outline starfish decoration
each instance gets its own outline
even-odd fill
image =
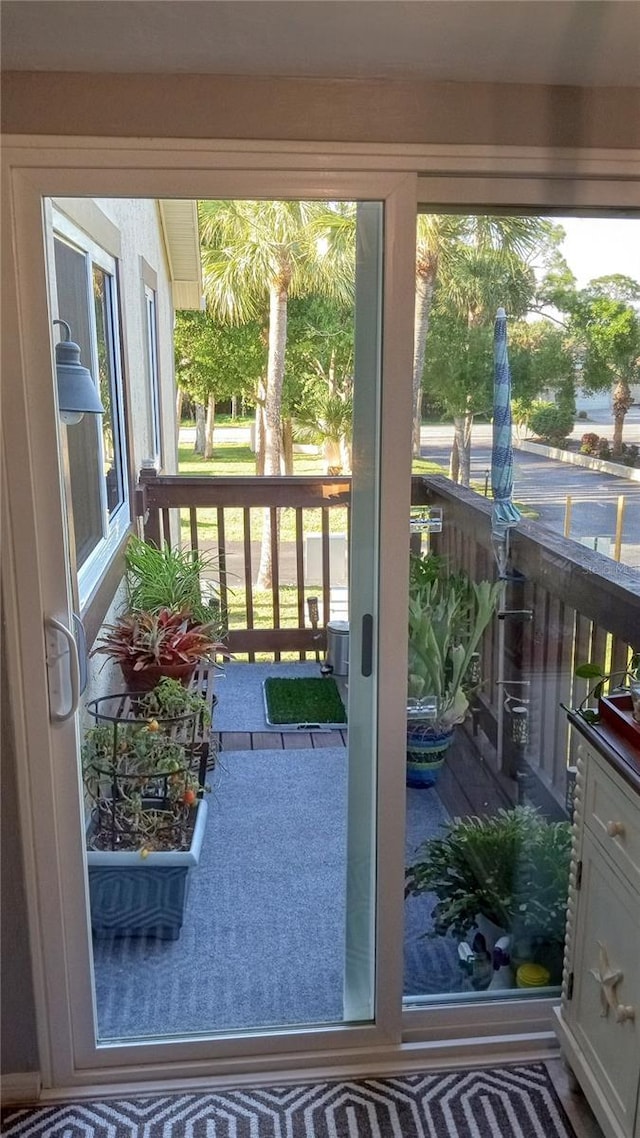
[[[596,980],[600,986],[601,1017],[607,1017],[610,1008],[616,1012],[617,1007],[616,986],[623,980],[623,971],[611,968],[606,947],[598,941],[599,954],[598,961],[598,968],[589,970],[591,974]]]

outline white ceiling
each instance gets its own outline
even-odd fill
[[[548,83],[588,86],[640,86],[640,3],[635,0],[388,0],[288,0],[284,2],[233,0],[2,0],[2,62],[5,69],[26,70],[300,76]]]

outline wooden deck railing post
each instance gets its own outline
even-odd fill
[[[149,504],[148,488],[158,480],[159,472],[155,467],[143,466],[139,473],[139,483],[144,511],[142,515],[144,540],[155,545],[159,548],[162,543],[161,533],[160,510],[157,506]]]

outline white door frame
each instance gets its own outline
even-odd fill
[[[396,631],[405,625],[408,552],[405,521],[409,507],[412,304],[415,206],[418,200],[443,205],[520,205],[541,208],[627,210],[637,205],[640,164],[637,152],[392,146],[71,139],[7,138],[4,150],[4,248],[5,388],[3,396],[9,536],[7,658],[16,725],[21,815],[43,1085],[79,1087],[138,1078],[213,1076],[230,1079],[303,1067],[317,1071],[389,1069],[464,1059],[486,1063],[489,1035],[494,1056],[514,1036],[514,1015],[518,1015],[519,1055],[550,1047],[549,1001],[464,1005],[401,1015],[402,970],[397,929],[402,927],[403,898],[404,788],[397,772],[404,767],[404,646]],[[169,1046],[159,1062],[157,1045],[128,1045],[111,1068],[74,1067],[74,1043],[86,1051],[87,1039],[73,1040],[82,1009],[71,1007],[68,975],[80,968],[86,979],[79,1001],[91,1000],[87,945],[66,944],[62,919],[64,906],[86,924],[79,818],[76,833],[56,833],[49,804],[72,792],[59,756],[76,743],[74,726],[49,728],[41,614],[69,617],[60,608],[59,587],[39,564],[66,564],[61,517],[47,507],[50,488],[59,481],[58,453],[50,423],[55,415],[41,200],[43,196],[228,197],[252,195],[385,200],[386,253],[384,283],[383,400],[380,585],[381,589],[379,735],[379,837],[376,1026],[251,1035],[207,1043],[181,1044],[174,1063]],[[74,870],[64,881],[58,869],[65,842]],[[460,1036],[476,1035],[461,1049]]]
[[[236,1034],[225,1038],[95,1045],[91,1010],[93,1003],[90,937],[85,901],[81,806],[77,790],[77,767],[67,759],[77,748],[76,723],[48,724],[42,616],[68,620],[65,578],[66,554],[62,517],[57,436],[50,426],[55,420],[51,342],[45,278],[42,198],[46,196],[106,196],[119,184],[121,196],[165,198],[187,194],[191,197],[327,197],[340,200],[368,199],[385,202],[385,237],[391,253],[384,268],[384,320],[390,331],[383,337],[383,419],[409,422],[410,383],[402,397],[402,376],[410,377],[416,178],[407,174],[375,175],[341,172],[329,178],[306,172],[202,170],[188,174],[175,154],[173,169],[166,158],[158,169],[104,173],[89,162],[76,169],[10,171],[10,228],[16,253],[17,335],[9,346],[16,398],[8,408],[6,438],[11,506],[20,494],[20,524],[12,528],[18,600],[22,597],[23,569],[28,562],[33,578],[28,599],[29,632],[24,631],[25,614],[18,605],[12,638],[17,676],[13,689],[32,711],[23,722],[26,747],[18,762],[28,780],[22,796],[30,802],[25,830],[34,858],[35,880],[30,881],[31,936],[39,948],[38,1010],[45,1085],[75,1085],[105,1074],[114,1079],[126,1067],[158,1074],[173,1062],[189,1073],[219,1070],[223,1059],[231,1068],[246,1069],[248,1052],[258,1065],[275,1066],[275,1052],[328,1053],[336,1048],[370,1048],[401,1039],[401,961],[389,950],[401,916],[403,867],[399,843],[395,855],[379,859],[377,895],[392,899],[380,913],[377,928],[376,1024]],[[398,726],[399,676],[403,673],[384,651],[380,665],[379,748],[390,759],[396,748],[396,769],[402,758]],[[402,813],[402,784],[382,773],[378,790],[397,821]],[[380,645],[395,643],[400,601],[395,602],[384,614],[378,633]],[[384,554],[398,542],[382,542],[381,579],[390,582],[399,562]],[[403,489],[409,514],[409,452],[403,445],[407,468]],[[389,452],[381,464],[396,477],[399,464]],[[39,677],[37,714],[31,696],[34,676]],[[29,517],[29,543],[21,541]],[[384,846],[391,853],[394,839],[389,835]],[[380,812],[379,824],[385,828],[387,812]]]

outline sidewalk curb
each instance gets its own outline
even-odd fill
[[[640,467],[633,468],[606,460],[527,441],[513,441],[514,448],[533,454],[551,458],[556,460],[634,481],[640,482]]]

